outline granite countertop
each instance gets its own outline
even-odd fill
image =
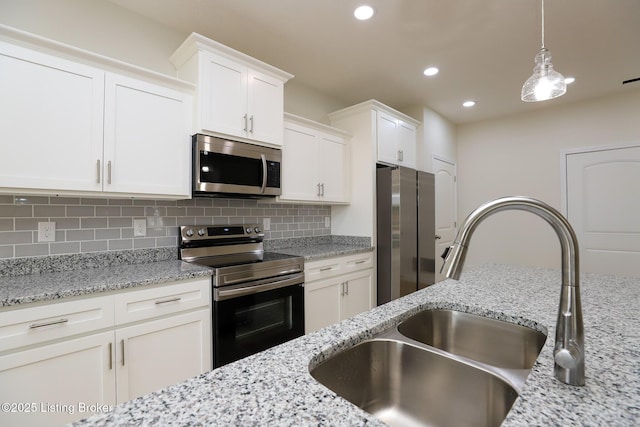
[[[8,276],[0,277],[0,308],[28,303],[56,300],[62,298],[86,295],[115,290],[165,283],[178,280],[209,276],[213,273],[211,269],[176,260],[159,261],[126,265],[115,265],[103,267],[83,268],[54,272],[47,272],[27,274],[18,276]]]
[[[368,252],[373,251],[370,238],[366,237],[340,236],[332,235],[330,236],[320,236],[309,238],[303,238],[283,239],[279,241],[275,241],[265,242],[265,250],[291,255],[304,257],[306,261],[312,261],[325,258]]]
[[[334,354],[395,325],[416,312],[429,308],[451,308],[500,319],[546,331],[549,337],[521,393],[504,422],[504,426],[544,426],[551,425],[616,426],[639,425],[640,419],[640,318],[636,313],[640,297],[640,279],[584,274],[580,285],[585,323],[586,362],[586,387],[573,387],[561,383],[553,377],[553,347],[560,286],[560,271],[546,269],[508,266],[485,266],[465,271],[460,282],[447,280],[344,321],[175,385],[117,406],[110,412],[96,415],[75,425],[81,426],[126,425],[190,426],[195,425],[277,425],[281,426],[360,425],[383,426],[382,422],[351,404],[317,382],[309,375],[309,369]]]
[[[330,244],[321,244],[313,246],[303,246],[284,248],[279,249],[275,252],[291,255],[300,256],[304,257],[306,261],[314,261],[320,259],[338,256],[348,255],[373,251],[373,247],[369,246],[352,245],[344,244]]]

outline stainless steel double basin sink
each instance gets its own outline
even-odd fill
[[[431,309],[416,314],[392,329],[334,355],[311,370],[311,376],[340,396],[392,426],[497,426],[502,423],[522,388],[525,380],[545,342],[547,335],[527,327],[453,310]]]

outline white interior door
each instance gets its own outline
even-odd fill
[[[440,273],[443,261],[440,256],[447,247],[452,245],[456,235],[456,229],[457,225],[456,220],[457,213],[456,204],[457,197],[456,184],[456,166],[453,162],[435,157],[433,159],[433,172],[435,176],[435,191],[436,255],[436,283],[440,281],[444,280],[444,275]]]
[[[566,155],[567,217],[575,230],[579,241],[581,270],[590,272],[640,277],[640,146],[571,153]]]

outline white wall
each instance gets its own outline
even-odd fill
[[[137,14],[105,0],[0,0],[0,23],[80,48],[172,76],[176,76],[176,70],[169,60],[170,56],[189,34],[181,32]],[[293,79],[285,85],[285,111],[323,123],[329,123],[327,113],[344,108],[346,104],[298,82]]]
[[[297,81],[295,77],[285,84],[284,98],[284,110],[289,113],[310,119],[324,124],[331,125],[327,114],[339,110],[349,105]]]
[[[564,106],[550,106],[532,113],[513,116],[507,118],[458,126],[458,211],[459,225],[470,212],[484,202],[501,196],[522,195],[540,199],[561,211],[561,151],[570,148],[621,144],[640,141],[640,89],[631,89],[621,94]],[[501,212],[487,219],[477,230],[471,240],[467,265],[494,262],[560,268],[559,246],[556,235],[544,221],[527,212]]]
[[[417,143],[416,152],[417,162],[416,169],[427,172],[433,172],[433,167],[432,160],[434,155],[455,162],[457,156],[456,131],[455,125],[450,122],[439,114],[425,106],[413,106],[400,111],[418,120],[422,123],[417,133]]]
[[[106,56],[172,76],[176,75],[175,69],[169,60],[170,56],[188,35],[138,15],[107,1],[99,0],[1,0],[0,4],[0,23]]]

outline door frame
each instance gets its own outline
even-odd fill
[[[458,193],[457,188],[458,184],[457,179],[458,175],[457,170],[457,161],[438,154],[433,154],[432,157],[431,168],[431,172],[435,174],[434,160],[449,164],[453,167],[454,178],[453,187],[454,196],[452,201],[453,205],[452,207],[454,220],[454,230],[452,242],[454,241],[457,234],[458,228]],[[435,255],[436,257],[436,262],[435,283],[445,279],[437,268],[438,260],[441,254],[437,252],[438,240],[434,240],[434,244],[436,251]],[[437,198],[435,201],[437,205]]]
[[[568,219],[568,198],[567,165],[569,155],[593,152],[632,148],[640,147],[640,142],[628,142],[626,143],[621,143],[617,144],[582,147],[561,150],[560,156],[561,170],[561,213]]]

